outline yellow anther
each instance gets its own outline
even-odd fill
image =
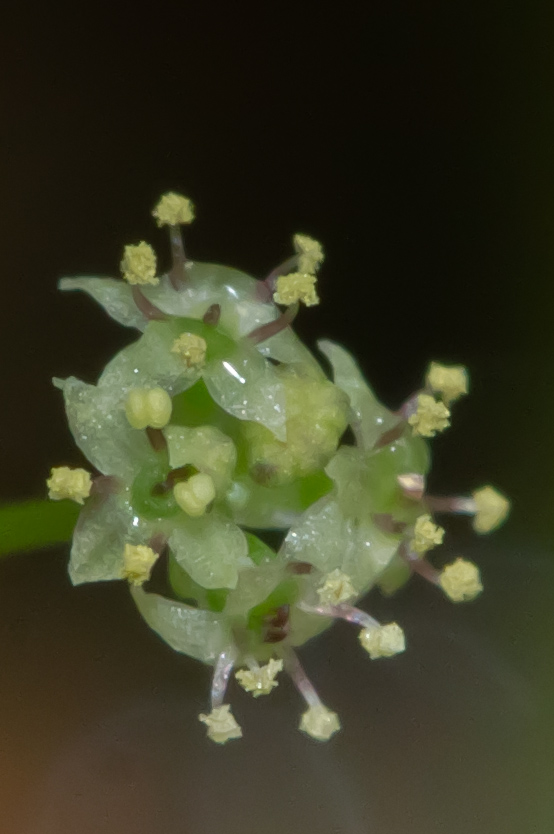
[[[350,577],[337,568],[324,577],[324,583],[317,589],[321,604],[334,606],[352,599],[357,596],[357,592],[352,585]]]
[[[483,589],[480,578],[480,574],[476,565],[469,561],[459,558],[452,563],[444,567],[439,576],[439,584],[450,599],[455,602],[459,602],[474,599]]]
[[[127,579],[132,585],[139,586],[149,579],[153,567],[159,556],[154,550],[147,546],[126,544],[124,550],[124,565],[122,573],[122,578]]]
[[[433,523],[430,515],[425,514],[418,517],[414,526],[414,536],[410,543],[410,549],[417,553],[422,554],[442,543],[445,532],[443,528]]]
[[[432,361],[426,376],[426,381],[430,388],[434,391],[441,394],[444,401],[447,405],[468,393],[468,374],[466,368],[460,365],[456,366],[445,366]]]
[[[307,306],[313,306],[319,304],[319,298],[316,291],[316,282],[317,280],[315,275],[301,272],[296,272],[285,275],[279,276],[276,283],[276,290],[273,296],[274,301],[279,304],[290,305],[298,301],[302,301]]]
[[[299,729],[318,740],[325,741],[341,728],[340,721],[336,713],[330,710],[322,704],[318,704],[310,707],[302,716]]]
[[[252,693],[253,697],[257,697],[269,694],[274,687],[278,686],[278,681],[275,680],[276,675],[283,669],[283,660],[278,660],[270,659],[267,664],[256,669],[244,670],[240,670],[235,673],[235,677],[243,688],[247,691]]]
[[[136,388],[129,391],[125,405],[127,419],[133,428],[142,429],[149,427],[161,429],[167,425],[170,419],[172,410],[172,402],[170,396],[164,389],[158,387],[152,389]]]
[[[187,369],[201,369],[205,363],[207,346],[206,342],[202,337],[192,333],[186,332],[175,339],[171,348],[171,352],[177,354],[182,360]]]
[[[180,482],[176,484],[173,491],[176,502],[189,516],[196,517],[200,516],[204,514],[209,504],[213,501],[216,496],[216,491],[213,479],[208,475],[204,473],[197,473],[187,481]]]
[[[162,196],[152,213],[159,227],[167,225],[190,224],[194,219],[194,206],[190,199],[173,192],[170,192]]]
[[[124,255],[120,265],[123,277],[127,282],[133,285],[158,285],[159,279],[156,275],[156,256],[152,247],[147,243],[143,241],[136,245],[127,245],[124,249]]]
[[[412,426],[414,435],[419,435],[425,437],[433,437],[436,433],[445,429],[450,425],[449,418],[450,412],[444,403],[436,401],[434,397],[424,394],[420,394],[417,399],[417,411],[408,418],[408,423]]]
[[[226,743],[228,740],[242,737],[242,731],[240,726],[232,715],[230,705],[225,704],[213,709],[209,715],[201,714],[198,716],[200,721],[207,725],[208,729],[207,734],[210,739],[219,744]]]
[[[303,273],[315,273],[319,268],[324,259],[324,255],[322,247],[320,243],[306,235],[300,234],[295,234],[293,238],[293,243],[295,250],[299,255],[298,262],[299,271]]]
[[[476,507],[476,512],[473,522],[473,527],[477,533],[487,533],[498,527],[506,518],[510,509],[510,501],[504,496],[490,486],[486,486],[473,492],[472,496]]]
[[[359,635],[359,639],[362,646],[369,654],[371,659],[390,657],[402,652],[405,650],[405,636],[402,629],[396,622],[384,625],[366,628],[361,631]]]
[[[50,477],[46,482],[49,489],[48,497],[53,500],[71,499],[82,505],[85,499],[90,495],[92,484],[91,474],[82,468],[55,467],[51,469]]]

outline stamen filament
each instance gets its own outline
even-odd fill
[[[368,614],[362,610],[352,606],[344,604],[333,606],[326,606],[324,605],[312,606],[300,601],[298,607],[305,612],[336,619],[343,619],[353,624],[366,628],[379,627],[380,623]]]
[[[477,509],[475,501],[473,498],[461,496],[425,496],[425,503],[432,513],[448,513],[466,515],[474,515]]]
[[[244,659],[244,661],[250,671],[255,672],[259,672],[260,666],[256,658],[251,655],[247,655]]]
[[[218,707],[222,706],[229,680],[236,658],[236,651],[234,647],[230,647],[221,652],[215,666],[212,680],[211,697],[211,705],[212,711]]]
[[[167,442],[162,430],[148,426],[146,428],[146,433],[152,449],[157,452],[167,451]]]
[[[169,274],[169,278],[173,288],[177,290],[181,289],[186,280],[186,273],[185,266],[187,262],[181,230],[179,225],[168,225],[172,260],[172,266]]]
[[[247,334],[246,338],[254,344],[258,344],[270,338],[288,327],[292,323],[298,312],[299,307],[299,303],[297,302],[288,307],[280,316],[272,321],[260,326]]]
[[[284,663],[285,668],[298,691],[309,707],[313,707],[322,706],[322,703],[313,685],[307,676],[296,654],[292,648],[288,647],[280,650]]]
[[[421,558],[414,554],[413,555],[407,554],[405,558],[413,572],[418,574],[427,581],[439,587],[439,573],[425,558]]]
[[[413,415],[417,412],[418,408],[418,400],[421,392],[418,391],[410,396],[400,407],[396,413],[400,416],[406,421]]]
[[[168,320],[168,316],[150,302],[137,285],[132,285],[132,296],[135,303],[140,312],[144,315],[147,320],[164,321]]]
[[[119,479],[113,476],[98,475],[92,479],[91,495],[107,496],[112,494],[116,494],[121,490],[122,485]]]
[[[273,269],[263,281],[263,283],[270,292],[272,296],[276,286],[276,282],[279,276],[286,274],[294,269],[298,266],[299,255],[297,254],[290,257]]]

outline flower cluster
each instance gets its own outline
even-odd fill
[[[220,744],[243,734],[224,698],[234,668],[237,682],[255,697],[270,694],[283,670],[290,675],[306,703],[299,729],[316,739],[327,740],[340,728],[339,717],[322,703],[293,650],[342,617],[359,629],[359,643],[372,659],[391,657],[405,650],[404,632],[397,623],[381,624],[353,604],[376,585],[391,593],[416,571],[456,602],[474,598],[482,589],[478,568],[460,557],[438,571],[428,559],[428,553],[442,543],[444,531],[434,520],[438,513],[470,514],[479,534],[496,528],[508,514],[509,502],[488,485],[465,497],[447,498],[427,495],[424,482],[431,461],[426,439],[449,426],[451,404],[469,389],[466,369],[432,363],[422,387],[394,412],[375,398],[353,357],[339,345],[324,339],[317,346],[332,366],[333,382],[289,326],[301,302],[308,306],[318,303],[316,274],[324,258],[321,244],[305,235],[294,235],[295,254],[260,282],[234,269],[188,260],[179,227],[195,216],[189,199],[173,193],[164,196],[152,212],[159,226],[168,226],[173,262],[168,274],[158,274],[156,253],[145,241],[125,247],[121,263],[122,278],[63,278],[61,289],[87,291],[115,320],[140,332],[139,338],[110,360],[95,386],[72,377],[53,381],[63,393],[69,424],[76,442],[95,471],[54,467],[47,483],[51,500],[71,499],[83,504],[72,542],[69,570],[72,583],[125,580],[142,617],[172,648],[214,667],[210,712],[199,716],[212,740]],[[265,531],[282,531],[282,545],[275,550],[266,541]],[[341,442],[350,425],[355,443]]]

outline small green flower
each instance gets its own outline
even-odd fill
[[[414,393],[397,412],[378,402],[351,354],[328,339],[317,344],[332,368],[332,381],[290,327],[300,301],[316,304],[315,273],[324,258],[320,244],[304,235],[294,236],[296,253],[261,282],[229,267],[187,261],[178,225],[193,219],[189,200],[169,193],[153,212],[159,224],[168,226],[174,262],[168,275],[156,276],[155,257],[147,244],[126,248],[123,269],[127,281],[105,278],[65,278],[60,288],[89,292],[115,320],[138,331],[138,338],[110,361],[95,385],[72,378],[53,381],[63,392],[69,425],[77,444],[98,474],[92,478],[82,470],[54,469],[49,484],[52,499],[72,498],[84,504],[73,537],[68,573],[74,583],[124,579],[145,622],[177,651],[214,667],[210,714],[199,715],[218,744],[243,735],[224,698],[234,666],[238,682],[255,696],[271,693],[284,666],[308,706],[299,728],[314,738],[327,741],[341,726],[337,715],[323,705],[293,651],[341,617],[360,628],[360,641],[371,657],[390,657],[404,651],[404,633],[396,623],[382,625],[352,604],[377,585],[389,594],[416,572],[444,590],[455,601],[472,598],[481,588],[477,569],[460,559],[439,573],[425,556],[442,541],[444,530],[433,522],[434,513],[457,512],[474,515],[479,533],[499,524],[508,513],[509,502],[489,487],[473,492],[473,497],[439,498],[425,494],[425,479],[431,463],[426,438],[449,425],[450,410],[427,391],[438,390],[448,405],[467,388],[465,369],[446,369],[434,362],[423,390]],[[280,533],[281,545],[275,549],[265,542],[267,532]],[[160,576],[171,590],[164,596],[152,591]],[[344,441],[349,427],[355,442]],[[283,312],[274,302],[291,305]]]

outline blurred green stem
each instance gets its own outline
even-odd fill
[[[67,501],[55,502],[47,500],[30,500],[23,502],[0,506],[0,555],[33,550],[70,540],[76,523],[80,508],[77,504]]]

